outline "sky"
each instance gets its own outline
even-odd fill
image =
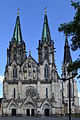
[[[54,45],[56,49],[55,57],[55,61],[59,75],[61,76],[61,71],[63,59],[64,53],[64,47],[65,37],[63,33],[59,33],[58,28],[58,26],[62,23],[71,21],[73,19],[75,12],[74,8],[71,5],[71,4],[70,0],[0,0],[0,97],[2,97],[2,93],[3,91],[2,86],[3,88],[2,84],[4,73],[5,68],[7,61],[7,47],[9,47],[9,42],[13,36],[14,29],[17,15],[17,9],[20,8],[20,19],[22,35],[24,42],[25,40],[26,46],[26,51],[28,52],[27,55],[28,55],[30,49],[32,56],[36,59],[34,60],[38,61],[38,53],[37,49],[38,45],[38,42],[41,38],[43,26],[44,16],[44,8],[47,7],[47,12],[48,22],[50,30],[51,37],[54,42]],[[79,53],[79,51],[73,52],[71,50],[72,59],[74,60],[78,57]],[[80,85],[79,80],[77,80],[78,89],[79,97],[80,95]],[[69,44],[71,44],[70,37],[69,39]]]

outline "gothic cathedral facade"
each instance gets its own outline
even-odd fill
[[[17,17],[14,32],[13,37],[9,44],[9,48],[7,50],[7,64],[5,68],[4,78],[3,85],[3,90],[2,109],[2,115],[10,115],[8,116],[15,115],[32,116],[36,116],[47,115],[45,116],[59,115],[63,114],[65,111],[65,114],[69,113],[68,109],[69,103],[69,98],[68,91],[69,87],[68,85],[68,81],[64,82],[61,82],[59,75],[56,68],[55,62],[54,51],[55,53],[54,47],[54,43],[52,39],[51,39],[49,27],[48,22],[47,14],[45,11],[44,17],[44,21],[42,35],[41,40],[39,40],[38,51],[38,62],[33,58],[30,51],[29,52],[29,56],[27,56],[26,51],[26,47],[25,43],[22,38],[19,13],[18,12]],[[71,103],[72,111],[71,111],[73,114],[78,112],[79,102],[77,86],[75,79],[71,79]],[[66,77],[68,75],[67,68],[68,64],[73,61],[72,60],[69,47],[67,38],[65,39],[64,54],[64,58],[62,68],[62,74],[66,73]]]

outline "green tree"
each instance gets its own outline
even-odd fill
[[[59,32],[62,32],[69,37],[70,35],[72,43],[71,46],[72,51],[76,51],[76,50],[80,51],[80,2],[78,1],[75,2],[71,0],[71,4],[74,8],[75,10],[75,14],[73,20],[67,23],[60,24],[60,26],[58,28]],[[74,62],[69,65],[68,70],[69,72],[73,70],[79,70],[80,68],[80,54],[79,56]],[[78,78],[80,78],[80,75],[78,75]]]

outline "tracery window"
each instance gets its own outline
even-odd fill
[[[14,54],[13,52],[14,57],[13,55],[15,61],[16,59],[16,49],[14,49]]]
[[[15,66],[13,69],[13,78],[17,78],[17,68]]]
[[[33,88],[31,87],[27,89],[26,92],[26,96],[28,96],[32,97],[36,96],[36,90]]]
[[[36,71],[33,71],[33,77],[35,80],[36,76]]]
[[[27,77],[27,73],[24,73],[24,79],[28,78]]]
[[[30,78],[31,75],[31,71],[29,69],[28,74]]]

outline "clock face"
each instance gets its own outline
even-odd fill
[[[29,88],[28,90],[27,88],[26,95],[32,97],[36,96],[36,92],[33,88]]]

